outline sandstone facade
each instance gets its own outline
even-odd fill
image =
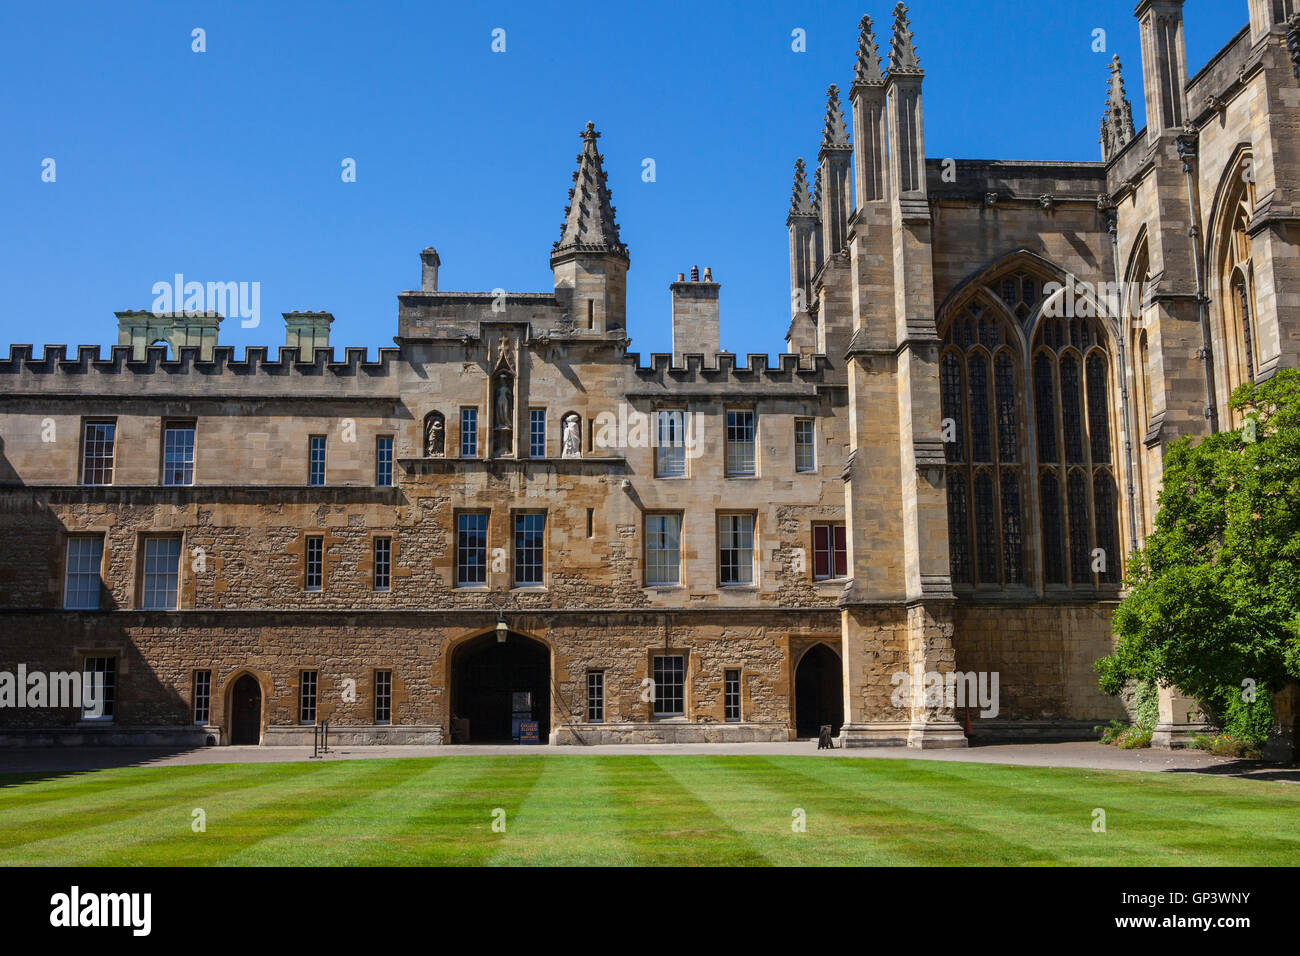
[[[14,345],[0,365],[0,515],[7,545],[0,557],[0,670],[68,671],[112,661],[113,714],[87,720],[77,708],[0,709],[0,741],[309,742],[319,721],[345,742],[447,742],[518,736],[506,713],[525,707],[543,735],[559,743],[787,739],[832,722],[844,745],[964,746],[968,739],[1079,737],[1125,708],[1099,691],[1090,665],[1113,646],[1109,623],[1127,556],[1151,527],[1164,447],[1181,435],[1227,426],[1230,387],[1296,363],[1300,346],[1297,82],[1277,4],[1251,0],[1249,25],[1195,77],[1186,77],[1180,0],[1144,0],[1137,10],[1151,123],[1135,131],[1118,61],[1112,66],[1100,164],[926,159],[920,61],[900,4],[885,70],[869,17],[863,20],[847,108],[832,86],[814,174],[799,160],[790,211],[791,323],[783,356],[720,351],[720,285],[706,268],[672,282],[673,355],[630,353],[625,302],[630,253],[620,239],[594,127],[588,123],[547,293],[442,292],[439,252],[423,250],[420,288],[399,294],[396,348],[333,352],[329,313],[287,312],[285,348],[235,351],[219,344],[220,316],[122,312],[116,348]],[[902,675],[997,674],[998,706],[898,696]],[[1158,738],[1172,743],[1191,730],[1190,703],[1167,693]]]

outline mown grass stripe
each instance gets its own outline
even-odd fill
[[[328,786],[359,780],[373,771],[357,760],[355,768],[344,764],[279,764],[262,766],[263,774],[238,787],[229,787],[215,776],[210,787],[178,789],[137,814],[119,815],[107,823],[89,823],[76,831],[24,846],[14,862],[26,865],[178,865],[210,862],[238,849],[229,842],[239,838],[223,832],[218,840],[211,839],[214,810],[219,821],[225,808],[237,807],[256,818],[270,820],[285,807],[300,806],[307,815],[326,798],[322,793]],[[207,813],[209,833],[192,832],[192,809],[201,808]],[[136,845],[150,843],[147,853],[135,853]]]
[[[365,780],[365,787],[348,788],[353,798],[330,812],[319,814],[243,848],[240,852],[222,859],[223,865],[265,865],[356,866],[393,862],[394,850],[390,835],[403,820],[419,812],[422,806],[463,784],[467,775],[448,768],[442,757],[429,760],[393,761]]]
[[[74,834],[80,836],[152,813],[184,806],[188,815],[196,800],[206,800],[218,794],[265,786],[268,778],[260,765],[217,765],[223,772],[213,774],[215,767],[175,768],[200,772],[173,776],[163,769],[144,777],[140,786],[103,792],[91,786],[79,797],[64,796],[55,812],[43,805],[0,806],[0,861],[10,862],[8,851]],[[312,765],[286,764],[285,777],[306,774],[312,770]]]
[[[67,777],[28,779],[0,793],[0,863],[67,864],[569,865],[878,864],[1293,864],[1300,855],[1300,839],[1292,823],[1300,806],[1300,787],[1252,780],[948,762],[803,756],[518,754],[294,763],[121,768]],[[198,805],[207,811],[207,833],[192,833],[190,811]],[[1092,833],[1091,809],[1107,809],[1107,833]],[[797,807],[807,811],[807,832],[793,833],[790,812]],[[493,809],[505,811],[505,832],[492,830]]]
[[[505,838],[491,857],[492,865],[626,865],[637,862],[636,850],[625,842],[608,777],[602,770],[599,757],[575,756],[546,757],[542,763],[542,772],[513,818],[509,819]]]
[[[744,840],[726,819],[680,784],[666,768],[665,758],[642,756],[595,757],[605,777],[623,842],[629,854],[628,863],[644,865],[769,865],[771,861]]]
[[[1207,827],[1189,815],[1205,811],[1204,796],[1176,787],[1177,799],[1165,792],[1159,778],[1131,773],[920,761],[899,761],[908,767],[894,774],[891,786],[910,778],[912,789],[898,796],[915,808],[930,807],[933,814],[952,815],[952,795],[961,794],[961,818],[984,833],[1007,844],[1011,835],[1024,846],[1018,860],[1005,860],[991,853],[987,839],[971,845],[972,860],[948,860],[993,866],[1010,862],[1031,863],[1033,854],[1048,854],[1075,865],[1175,865],[1207,862],[1196,851],[1223,844],[1222,837],[1206,839]],[[838,783],[856,761],[845,759],[791,765],[796,772],[821,784]],[[1259,863],[1271,858],[1294,859],[1297,848],[1280,819],[1276,821],[1278,845],[1252,851]],[[1092,810],[1098,807],[1107,810],[1105,834],[1092,831]],[[777,763],[799,758],[767,758]]]
[[[522,756],[476,756],[452,758],[465,779],[437,800],[425,802],[419,813],[413,814],[389,838],[404,848],[396,862],[429,865],[487,865],[506,840],[524,802],[543,771],[543,762],[554,757]],[[494,811],[500,809],[504,814],[505,831],[493,830]]]
[[[729,793],[742,792],[751,795],[740,807],[753,819],[741,832],[769,856],[778,851],[799,865],[913,865],[933,862],[936,846],[965,847],[983,843],[987,851],[988,835],[965,823],[949,820],[914,801],[889,799],[881,793],[828,781],[815,788],[805,776],[763,758],[754,761],[723,756],[677,765],[676,776],[703,800],[734,803]],[[1011,860],[1024,852],[1022,847],[1010,843],[997,856]],[[803,832],[795,832],[792,823],[794,810],[802,811]],[[859,784],[871,776],[871,767],[854,768]],[[1032,862],[1056,863],[1052,856],[1041,855]]]

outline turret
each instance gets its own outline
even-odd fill
[[[604,333],[625,330],[626,292],[626,274],[629,264],[628,249],[621,241],[601,156],[597,150],[596,141],[600,135],[589,121],[582,134],[583,148],[577,159],[578,167],[573,176],[575,185],[570,191],[560,238],[554,245],[550,260],[554,275],[556,296],[569,310],[575,330]]]

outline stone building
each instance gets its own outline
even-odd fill
[[[902,3],[896,10],[886,68],[869,18],[863,18],[847,105],[831,85],[815,172],[798,160],[788,219],[792,315],[784,355],[739,357],[719,347],[720,283],[693,267],[672,282],[672,355],[630,353],[625,308],[629,251],[621,240],[593,125],[587,125],[560,237],[551,250],[554,289],[533,293],[441,291],[437,251],[421,252],[421,288],[399,294],[395,348],[332,350],[328,312],[287,312],[284,348],[235,350],[219,343],[219,314],[119,312],[119,344],[112,349],[14,346],[0,367],[1,670],[101,672],[112,693],[99,717],[73,707],[0,709],[0,741],[309,743],[319,721],[345,742],[507,741],[533,735],[560,743],[786,740],[830,724],[844,745],[962,746],[975,740],[1081,737],[1125,708],[1099,691],[1091,664],[1113,647],[1110,620],[1127,556],[1151,527],[1164,447],[1179,436],[1232,427],[1226,403],[1231,387],[1298,361],[1300,197],[1296,22],[1291,0],[1249,0],[1249,23],[1195,76],[1187,77],[1180,0],[1139,3],[1148,126],[1137,132],[1117,60],[1111,68],[1099,164],[926,159],[922,68]],[[929,674],[997,683],[993,701],[908,693]],[[1158,741],[1177,742],[1194,726],[1193,702],[1165,693]]]

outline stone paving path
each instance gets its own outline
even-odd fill
[[[346,746],[331,751],[323,760],[450,756],[550,754],[573,756],[592,754],[611,755],[803,755],[826,759],[911,759],[1148,772],[1188,772],[1240,776],[1300,783],[1300,770],[1212,755],[1200,751],[1122,750],[1090,742],[991,745],[949,750],[916,750],[904,748],[864,748],[818,752],[815,741],[790,742],[738,744],[679,744],[579,746]],[[65,773],[124,766],[154,766],[301,761],[311,758],[311,747],[283,746],[225,746],[180,751],[148,747],[52,748],[11,749],[0,752],[0,773]]]

